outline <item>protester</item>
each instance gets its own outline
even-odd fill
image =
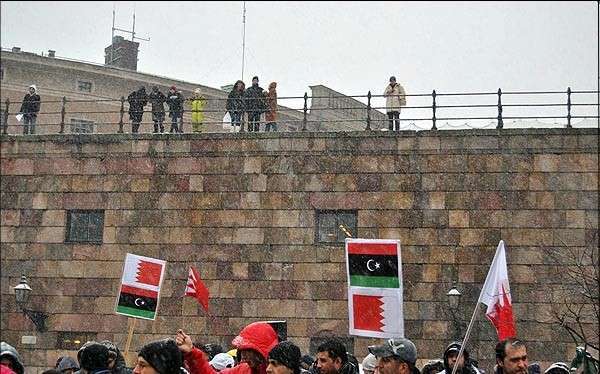
[[[232,345],[238,349],[237,353],[240,358],[240,363],[236,366],[232,368],[223,370],[219,373],[226,374],[266,374],[268,352],[278,343],[277,335],[274,329],[267,322],[254,322],[245,327],[236,338],[233,339]],[[189,336],[180,329],[177,334],[176,342],[180,349],[184,354],[184,360],[191,374],[213,374],[217,372],[210,365],[205,353],[199,349],[194,347]]]
[[[444,363],[443,361],[438,359],[439,360],[431,360],[426,363],[421,370],[421,374],[436,374],[440,372],[444,371]]]
[[[5,342],[0,342],[0,366],[2,366],[3,371],[10,370],[17,374],[24,374],[24,367],[20,356],[14,347],[9,344]]]
[[[376,356],[378,359],[377,369],[379,374],[419,374],[419,370],[415,366],[417,358],[417,351],[415,345],[409,340],[405,338],[398,338],[396,339],[389,339],[383,345],[377,346],[369,346],[368,348],[369,352]]]
[[[277,82],[271,82],[268,88],[268,92],[265,92],[266,99],[267,111],[265,115],[265,123],[266,121],[265,130],[266,132],[277,131],[277,94],[276,90]]]
[[[23,115],[22,119],[24,123],[23,134],[35,134],[35,131],[37,116],[40,110],[41,105],[41,101],[40,97],[37,92],[37,86],[32,84],[28,89],[28,93],[24,96],[21,107],[18,113]]]
[[[72,374],[80,369],[78,364],[76,360],[68,356],[63,356],[65,357],[62,357],[56,368],[57,370],[63,374]]]
[[[349,361],[348,353],[347,353],[346,348],[340,340],[336,338],[331,338],[322,343],[317,349],[316,364],[319,374],[347,374],[358,373],[358,367]]]
[[[153,86],[152,91],[148,96],[148,100],[151,104],[152,108],[152,119],[154,124],[154,128],[153,132],[157,134],[160,128],[160,133],[164,133],[164,127],[163,123],[165,118],[165,111],[164,104],[166,101],[166,96],[161,92],[157,86]]]
[[[301,352],[298,346],[288,341],[284,341],[272,348],[268,355],[268,365],[266,369],[266,374],[300,374],[301,370],[300,364],[301,360]]]
[[[110,374],[110,371],[108,367],[109,355],[109,351],[107,347],[95,341],[91,341],[84,344],[78,353],[78,358],[81,369],[87,374]]]
[[[226,353],[218,353],[210,360],[210,364],[212,368],[216,371],[221,371],[227,368],[232,368],[235,364],[234,358],[228,354]]]
[[[244,81],[238,80],[229,94],[226,105],[226,109],[229,113],[231,118],[231,122],[232,126],[241,126],[242,117],[245,110],[244,95],[245,90],[245,86]]]
[[[263,89],[259,85],[259,80],[256,75],[252,80],[252,86],[247,89],[244,94],[245,102],[245,109],[247,113],[248,117],[248,132],[258,132],[260,128],[260,118],[261,114],[265,111],[266,107],[264,99]]]
[[[133,374],[176,374],[185,373],[183,366],[183,359],[182,354],[176,343],[173,339],[164,339],[147,344],[139,351],[135,368],[134,367]]]
[[[99,342],[108,348],[109,352],[109,356],[108,367],[112,374],[129,374],[133,371],[131,369],[126,367],[126,363],[124,357],[116,345],[110,341],[107,340]]]
[[[171,87],[168,93],[166,102],[169,107],[169,116],[172,122],[170,132],[181,133],[183,132],[183,110],[184,98],[180,91],[177,90],[176,86],[171,86]],[[181,123],[178,125],[179,121]]]
[[[133,92],[129,94],[127,100],[129,104],[129,111],[130,119],[132,123],[132,133],[138,133],[140,124],[141,124],[144,111],[144,107],[148,101],[148,97],[145,90],[145,86],[141,86],[138,90]]]
[[[515,338],[509,338],[498,343],[495,350],[497,367],[497,374],[528,374],[528,363],[527,350],[525,344],[521,341]]]
[[[386,97],[386,106],[387,114],[389,119],[389,123],[388,127],[390,131],[399,131],[400,127],[400,121],[399,117],[400,115],[401,107],[406,105],[406,94],[404,88],[400,84],[396,83],[396,79],[393,75],[388,82],[390,82],[386,88],[383,95]]]
[[[563,362],[555,362],[544,371],[544,374],[570,374],[570,370],[569,365]]]
[[[363,359],[362,364],[362,369],[364,374],[373,374],[376,368],[377,364],[377,358],[372,354],[370,353]]]
[[[302,369],[309,371],[310,370],[314,367],[315,360],[312,356],[308,355],[303,355],[305,356],[302,356],[300,365]]]
[[[463,353],[459,360],[457,360],[461,347],[461,342],[451,342],[447,347],[444,353],[443,358],[443,364],[444,368],[438,374],[452,374],[454,366],[457,365],[458,367],[456,373],[459,374],[479,374],[478,370],[472,363],[469,356],[469,351],[466,349],[463,350]]]
[[[195,88],[191,104],[192,108],[192,131],[196,133],[201,133],[203,130],[204,113],[203,112],[206,102],[206,100],[202,94],[200,88]]]

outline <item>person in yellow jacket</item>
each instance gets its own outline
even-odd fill
[[[191,106],[192,106],[192,131],[196,133],[202,132],[203,128],[204,113],[203,111],[207,100],[203,97],[199,88],[194,90]]]

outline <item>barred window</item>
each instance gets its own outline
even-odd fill
[[[94,121],[87,120],[81,119],[71,119],[71,133],[93,133],[94,131]]]
[[[357,237],[357,211],[337,210],[319,210],[317,213],[317,236],[316,241],[319,243],[343,243],[345,238],[348,236],[340,226],[341,224],[353,237]]]
[[[81,92],[86,92],[91,93],[92,91],[92,82],[78,80],[77,83],[77,90]]]
[[[68,211],[67,220],[67,242],[73,242],[94,243],[101,244],[103,239],[104,211],[102,210],[73,210]]]
[[[57,349],[64,350],[70,350],[74,351],[79,350],[83,344],[89,341],[95,341],[97,338],[97,334],[92,332],[63,331],[59,331],[57,335],[57,340],[56,345]]]

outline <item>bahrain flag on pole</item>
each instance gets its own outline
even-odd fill
[[[486,316],[496,328],[499,341],[516,336],[516,331],[513,314],[511,297],[508,276],[504,242],[500,240],[497,250],[488,273],[478,301],[487,305]]]
[[[166,261],[127,253],[126,256],[119,294],[117,298],[116,313],[126,315],[130,317],[154,320],[156,316],[158,305],[159,294],[165,271]]]
[[[399,240],[358,239],[346,238],[346,250],[348,290],[349,330],[351,335],[382,338],[391,338],[404,337],[403,302],[402,274],[401,269],[400,244]]]
[[[185,292],[185,296],[190,296],[196,298],[203,308],[208,312],[209,306],[209,292],[207,288],[202,281],[196,269],[190,266],[186,289]]]

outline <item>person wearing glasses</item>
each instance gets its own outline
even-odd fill
[[[525,344],[520,340],[513,338],[508,338],[498,343],[495,350],[497,367],[496,372],[498,374],[528,374],[528,363],[527,350]]]
[[[420,374],[419,370],[416,368],[417,352],[415,345],[409,340],[405,338],[398,338],[394,339],[389,339],[385,344],[378,346],[369,346],[368,349],[370,353],[377,357],[378,361],[377,369],[379,374]]]

